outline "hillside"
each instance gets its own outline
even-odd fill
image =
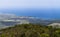
[[[40,24],[36,25],[37,24],[24,24],[20,25],[17,25],[13,27],[11,27],[4,29],[0,30],[0,37],[60,37],[60,29],[58,28],[59,29],[55,28],[52,28],[50,25],[49,27],[45,26],[41,26]]]

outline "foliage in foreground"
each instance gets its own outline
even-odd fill
[[[4,29],[0,30],[0,37],[60,37],[60,28],[55,28],[44,26],[42,26],[38,24],[37,25],[31,24],[23,24],[21,25],[17,25],[13,27],[11,27]]]

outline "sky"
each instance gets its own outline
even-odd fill
[[[60,8],[60,0],[0,0],[0,8]]]
[[[47,18],[47,17],[50,17],[50,18],[60,18],[59,15],[60,15],[60,0],[0,0],[0,14],[9,14],[9,13],[16,14],[16,15],[21,15],[21,16],[39,16],[39,17],[44,17]],[[22,10],[22,9],[25,9],[25,10]],[[30,8],[32,8],[30,9]],[[27,9],[27,10],[26,9]],[[25,11],[26,10],[26,11]]]

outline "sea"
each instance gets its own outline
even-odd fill
[[[42,9],[38,9],[34,8],[36,9],[32,8],[28,8],[24,9],[25,8],[21,9],[20,8],[18,9],[4,9],[0,10],[1,13],[5,13],[14,14],[18,16],[30,16],[42,18],[49,19],[60,19],[60,9],[52,8],[45,9],[47,8]]]

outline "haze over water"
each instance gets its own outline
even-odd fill
[[[60,19],[60,10],[58,9],[9,9],[7,10],[1,10],[2,13],[8,13],[9,11],[10,14],[14,14],[18,16],[31,16],[36,17],[45,18],[56,19]]]
[[[5,14],[5,13],[10,14],[14,14],[18,16],[31,16],[36,17],[45,18],[56,19],[60,19],[60,0],[0,0],[0,13]]]

